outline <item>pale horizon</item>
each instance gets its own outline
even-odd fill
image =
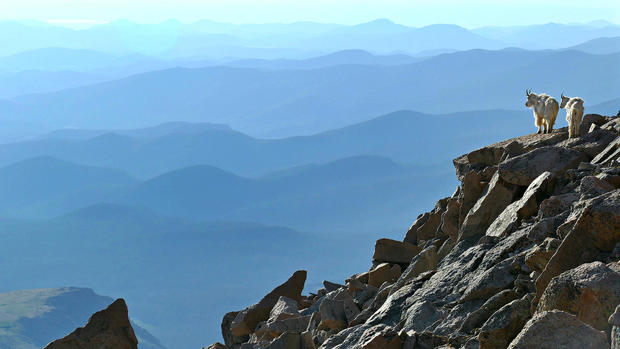
[[[214,23],[238,25],[273,25],[278,24],[287,25],[299,23],[311,23],[329,25],[354,26],[381,20],[388,20],[395,24],[415,28],[420,28],[435,25],[456,25],[468,29],[475,29],[487,27],[521,27],[552,24],[569,25],[585,25],[594,24],[598,22],[603,22],[610,25],[619,26],[618,23],[603,19],[596,19],[579,22],[572,22],[550,21],[527,24],[497,25],[466,26],[456,23],[442,22],[432,23],[421,25],[412,25],[403,23],[387,18],[381,18],[376,18],[361,22],[349,23],[327,22],[306,20],[292,21],[252,22],[233,22],[219,21],[208,18],[203,18],[192,21],[185,21],[175,18],[169,18],[161,20],[147,21],[142,21],[123,18],[119,18],[106,20],[90,19],[82,18],[84,19],[62,19],[58,18],[48,19],[34,19],[30,18],[12,19],[0,19],[0,22],[21,22],[26,23],[31,22],[44,23],[56,26],[74,29],[87,29],[99,25],[103,25],[115,22],[126,21],[141,25],[154,25],[172,21],[178,22],[184,25],[191,25],[203,21],[209,21]]]
[[[617,1],[603,0],[584,2],[550,1],[505,1],[499,2],[480,0],[466,4],[452,0],[431,1],[427,0],[411,1],[394,0],[380,1],[375,0],[355,1],[348,0],[333,2],[322,0],[316,1],[296,0],[292,1],[272,0],[259,2],[246,0],[226,1],[222,0],[208,1],[185,0],[175,1],[164,0],[152,1],[137,0],[129,1],[114,0],[110,1],[94,0],[88,2],[72,0],[25,0],[17,3],[13,0],[0,0],[0,20],[33,20],[58,23],[63,21],[81,26],[125,19],[139,23],[158,23],[173,18],[187,24],[206,19],[217,22],[237,24],[255,24],[309,22],[350,25],[368,22],[382,17],[406,26],[420,27],[433,24],[454,24],[467,28],[491,26],[511,26],[553,23],[585,23],[602,20],[615,24],[620,22],[620,5]]]

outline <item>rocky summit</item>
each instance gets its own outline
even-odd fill
[[[401,241],[382,239],[377,240],[370,270],[353,275],[342,282],[324,282],[325,287],[307,295],[301,295],[307,272],[298,271],[253,306],[224,315],[222,323],[223,343],[213,343],[208,349],[324,349],[503,348],[620,348],[620,118],[590,114],[585,116],[579,138],[569,138],[566,128],[551,133],[526,135],[487,146],[459,157],[453,162],[460,184],[451,197],[440,199],[432,210],[418,216]]]
[[[127,307],[124,299],[118,299],[105,309],[93,314],[84,327],[77,328],[76,330],[65,337],[54,341],[47,345],[44,349],[133,349],[138,349],[138,341],[129,320]]]

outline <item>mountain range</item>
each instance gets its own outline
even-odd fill
[[[272,70],[218,66],[202,68],[177,68],[140,74],[118,80],[46,94],[24,96],[0,103],[0,113],[7,122],[22,122],[33,126],[20,129],[31,134],[59,128],[130,128],[177,120],[182,114],[184,121],[225,123],[236,129],[254,136],[280,137],[315,133],[349,125],[399,109],[411,109],[428,113],[446,113],[487,108],[514,109],[523,108],[525,87],[554,94],[563,91],[570,95],[580,95],[591,106],[617,98],[617,88],[620,84],[620,70],[616,68],[620,54],[594,55],[576,51],[545,52],[512,49],[499,51],[473,50],[440,55],[412,64],[383,66],[343,65],[314,69],[288,69]],[[531,81],[535,75],[536,85]]]
[[[125,54],[145,54],[163,57],[180,57],[199,56],[217,59],[227,57],[251,58],[303,57],[345,49],[363,49],[378,53],[406,52],[413,55],[421,51],[440,49],[470,49],[474,48],[495,49],[514,46],[531,49],[546,49],[572,46],[594,38],[620,36],[620,27],[612,23],[566,24],[551,23],[540,25],[466,29],[457,25],[439,24],[416,28],[398,24],[386,19],[380,19],[352,26],[303,22],[287,24],[245,24],[237,25],[203,20],[193,23],[184,23],[173,20],[152,24],[138,24],[124,19],[94,26],[88,29],[76,30],[35,21],[0,21],[0,41],[7,42],[0,51],[0,57],[37,48],[62,47],[77,49],[91,49],[108,53]],[[22,40],[9,40],[19,34]]]

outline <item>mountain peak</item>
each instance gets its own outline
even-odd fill
[[[618,161],[620,118],[589,114],[584,117],[580,139],[569,138],[566,127],[544,134],[528,134],[492,144],[456,158],[453,162],[460,185],[452,196],[440,199],[431,211],[419,215],[401,240],[377,239],[369,270],[350,275],[342,285],[324,280],[324,287],[304,298],[302,302],[281,297],[264,306],[259,315],[256,304],[240,312],[226,314],[222,323],[222,333],[226,346],[232,347],[258,335],[275,347],[289,343],[322,342],[322,349],[345,343],[350,347],[402,348],[409,343],[428,343],[428,347],[452,346],[515,347],[555,347],[559,338],[571,340],[571,348],[603,348],[609,346],[605,333],[611,316],[615,332],[620,324],[618,250],[620,243],[620,181]],[[288,326],[291,317],[305,322],[298,327]],[[573,309],[587,309],[596,303],[596,309],[585,313]],[[553,337],[542,329],[553,327]],[[324,338],[325,330],[335,333]],[[288,316],[281,317],[284,308]]]

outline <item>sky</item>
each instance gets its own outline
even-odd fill
[[[471,28],[490,25],[523,25],[553,22],[564,23],[582,23],[600,19],[620,24],[620,0],[557,0],[545,1],[523,0],[476,0],[472,1],[446,0],[0,0],[0,20],[41,20],[67,24],[84,25],[120,19],[126,19],[144,23],[151,23],[173,18],[185,22],[191,22],[202,19],[233,23],[262,23],[308,21],[345,24],[357,24],[380,18],[387,18],[398,23],[413,26],[420,26],[439,23],[449,23]]]

